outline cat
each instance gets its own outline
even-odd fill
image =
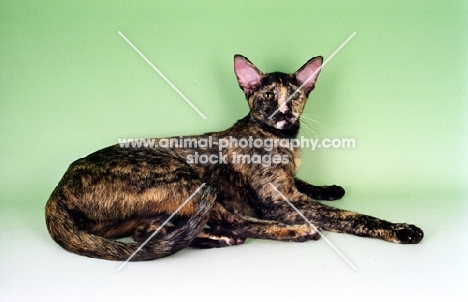
[[[249,113],[226,130],[194,136],[154,139],[155,147],[126,147],[119,144],[102,149],[72,163],[50,196],[45,209],[47,229],[54,240],[67,251],[94,258],[137,261],[155,259],[171,255],[186,247],[207,248],[231,246],[244,243],[246,238],[256,238],[298,242],[320,239],[321,230],[347,233],[359,236],[377,238],[396,243],[409,244],[419,243],[423,237],[423,231],[414,225],[403,223],[393,223],[373,217],[331,207],[318,201],[341,199],[346,191],[340,186],[314,186],[296,177],[300,162],[300,148],[292,143],[298,134],[302,111],[321,71],[323,58],[319,56],[312,58],[293,74],[277,72],[263,74],[247,57],[234,55],[235,75],[248,103]],[[129,242],[115,239],[132,236],[133,240]]]

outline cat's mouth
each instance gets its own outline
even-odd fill
[[[290,111],[292,110],[286,110],[285,112],[279,111],[275,112],[272,108],[271,112],[265,112],[263,117],[266,122],[272,127],[279,130],[292,128],[297,121],[299,119]]]
[[[285,117],[275,122],[275,128],[280,130],[283,129],[288,129],[292,127],[296,121],[297,119],[293,117],[291,118],[287,118]]]
[[[275,125],[275,128],[278,129],[286,129],[293,125],[292,124],[291,122],[285,119],[279,121],[277,121]]]

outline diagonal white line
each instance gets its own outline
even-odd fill
[[[280,109],[281,108],[290,101],[292,97],[296,94],[296,92],[303,88],[321,69],[342,49],[354,36],[357,32],[354,32],[334,51],[330,56],[330,57],[323,62],[320,68],[316,70],[313,74],[309,76],[310,77],[290,95],[278,108],[278,109],[269,116],[268,119],[270,119],[277,114]]]
[[[150,60],[136,48],[132,42],[128,40],[124,34],[119,31],[118,33],[135,51],[153,68],[170,86],[188,103],[202,118],[207,119],[201,112],[198,108],[196,108],[194,104],[171,82],[159,69],[155,67]]]
[[[324,240],[334,249],[337,254],[341,256],[341,258],[345,260],[354,270],[358,270],[357,269],[335,246],[325,237],[321,231],[306,218],[303,213],[296,208],[292,203],[292,202],[287,199],[272,183],[268,183],[286,202],[304,219],[315,231],[319,233]]]
[[[198,187],[194,193],[193,193],[178,207],[173,214],[166,219],[151,235],[148,239],[141,244],[138,248],[117,270],[119,271],[137,254],[154,236],[172,219],[189,201],[193,198],[195,194],[201,190],[205,184],[204,182],[202,185]]]

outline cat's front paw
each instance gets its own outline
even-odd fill
[[[330,185],[332,186],[327,186],[315,187],[315,189],[312,193],[312,198],[322,200],[326,200],[330,201],[340,199],[345,195],[345,189],[340,186],[334,185]]]
[[[418,227],[414,225],[406,224],[396,224],[394,228],[395,236],[394,241],[395,243],[404,244],[416,244],[420,242],[423,238],[424,234],[422,230]]]

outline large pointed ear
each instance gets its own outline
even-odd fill
[[[254,64],[250,62],[247,58],[241,55],[234,55],[234,69],[239,85],[246,95],[250,95],[261,83],[262,76],[263,76],[262,72],[257,69]]]
[[[297,81],[303,88],[302,89],[308,94],[314,89],[316,81],[321,70],[322,61],[324,57],[318,56],[311,59],[300,68],[294,75]]]

